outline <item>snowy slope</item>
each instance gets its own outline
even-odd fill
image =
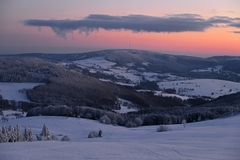
[[[114,76],[117,80],[118,81],[110,81],[112,82],[121,85],[130,86],[134,86],[139,84],[144,79],[149,81],[153,81],[157,82],[161,80],[167,81],[172,80],[170,81],[177,80],[184,80],[187,78],[177,76],[170,73],[162,73],[148,72],[144,71],[145,69],[146,68],[141,68],[144,70],[140,71],[139,72],[139,68],[135,66],[135,63],[129,63],[125,65],[120,65],[115,62],[110,61],[101,56],[97,57],[93,57],[75,61],[72,63],[83,69],[87,69],[90,73],[100,73],[104,75],[110,76]],[[144,67],[149,65],[149,63],[147,62],[143,62]],[[100,80],[102,80],[101,77]]]
[[[19,124],[24,127],[31,127],[34,133],[39,133],[42,126],[45,123],[54,134],[66,134],[71,138],[71,142],[38,142],[6,144],[0,144],[0,158],[6,160],[41,160],[45,159],[58,160],[64,160],[68,159],[75,160],[95,159],[104,160],[110,160],[114,159],[119,160],[127,159],[134,160],[136,159],[141,160],[197,160],[235,160],[239,159],[240,143],[240,115],[234,117],[189,124],[184,129],[182,125],[170,125],[171,131],[165,132],[156,132],[157,126],[140,127],[131,129],[109,125],[105,125],[89,120],[72,118],[56,117],[36,117],[11,120],[5,123],[0,122],[0,126],[9,124],[14,125]],[[91,139],[86,138],[89,131],[97,130],[102,128],[103,132],[103,138]]]
[[[115,65],[116,63],[109,61],[104,59],[104,57],[92,57],[94,58],[90,58],[82,60],[75,61],[73,62],[79,66],[79,67],[86,68],[104,69],[108,69]]]
[[[170,89],[168,88],[176,89],[177,93],[177,94],[181,95],[192,96],[206,96],[214,98],[224,95],[232,94],[240,91],[240,83],[239,83],[228,81],[213,79],[196,79],[192,80],[176,81],[163,82],[159,82],[158,85],[160,89]]]
[[[27,97],[23,90],[26,89],[31,89],[36,86],[41,85],[41,83],[18,83],[4,82],[0,82],[0,94],[3,98],[3,99],[19,101],[28,101]]]

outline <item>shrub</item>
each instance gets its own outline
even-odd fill
[[[88,138],[95,138],[99,137],[99,132],[95,131],[92,131],[88,134]]]
[[[135,122],[136,126],[141,126],[143,123],[142,119],[138,117],[134,119],[134,124]]]
[[[58,140],[57,136],[53,135],[51,135],[51,140],[56,141]]]
[[[157,132],[162,132],[169,131],[171,129],[167,126],[165,125],[161,125],[157,128]]]
[[[32,136],[32,132],[31,129],[26,129],[25,127],[23,138],[24,136],[24,141],[32,141],[33,140]]]
[[[137,127],[137,126],[134,122],[130,121],[126,122],[125,126],[129,128]]]
[[[111,119],[106,115],[105,115],[100,118],[100,122],[106,124],[111,124]]]
[[[64,135],[61,139],[61,141],[70,141],[70,138],[69,137],[65,135],[65,137]]]

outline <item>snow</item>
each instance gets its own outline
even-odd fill
[[[105,82],[112,82],[112,81],[107,79],[101,78],[98,80]]]
[[[136,84],[126,83],[120,82],[116,82],[114,83],[122,86],[134,87],[135,85]]]
[[[163,79],[163,81],[168,81],[166,82],[171,81],[183,80],[187,80],[190,78],[184,77],[182,77],[174,75],[170,73],[166,73],[158,75],[166,78]]]
[[[116,63],[106,60],[104,57],[92,57],[94,58],[90,58],[76,61],[73,62],[76,64],[80,67],[84,68],[88,68],[103,69],[108,69],[115,65]]]
[[[135,63],[131,62],[133,63],[127,63],[126,66],[130,67],[134,67],[135,65]]]
[[[158,77],[160,74],[152,72],[144,72],[143,75],[146,80],[151,81],[157,81],[160,79]]]
[[[118,79],[121,80],[128,80],[130,81],[132,85],[134,85],[140,82],[141,78],[136,70],[131,70],[125,67],[121,67],[117,66],[115,62],[112,62],[107,60],[103,57],[92,57],[94,58],[90,58],[76,61],[72,62],[74,63],[78,66],[85,69],[88,69],[90,73],[95,73],[99,72],[104,74],[107,75],[112,75]],[[134,64],[130,64],[128,65],[132,65]]]
[[[23,114],[23,116],[26,116],[27,113],[26,112],[11,110],[4,110],[2,112],[4,117],[5,116],[10,116],[16,114]]]
[[[134,108],[130,108],[126,106],[121,106],[121,109],[119,110],[113,110],[116,112],[121,113],[125,113],[134,112],[138,111],[138,110]]]
[[[117,81],[112,83],[123,85],[130,84],[130,86],[135,86],[139,84],[143,79],[154,82],[164,81],[185,80],[186,80],[186,78],[177,76],[170,73],[163,73],[163,74],[152,72],[147,72],[146,73],[145,68],[138,68],[132,69],[135,65],[135,63],[128,63],[124,66],[120,66],[115,62],[108,60],[101,56],[97,57],[95,57],[74,61],[72,63],[83,69],[87,69],[89,72],[94,74],[99,73],[106,75],[114,76],[117,80]],[[149,62],[142,62],[142,65],[147,66],[151,65],[150,64]]]
[[[127,68],[119,67],[115,68],[110,69],[110,73],[109,71],[108,74],[113,75],[117,78],[120,79],[125,79],[129,80],[133,83],[136,84],[140,82],[141,81],[141,77],[139,76],[137,71],[135,70],[127,70]],[[105,73],[107,73],[106,71]]]
[[[176,90],[178,95],[193,96],[205,96],[213,98],[216,98],[223,95],[232,94],[240,91],[240,83],[222,80],[212,79],[195,79],[193,80],[176,81],[166,82],[159,82],[158,85],[161,90],[162,88],[162,90],[171,88]]]
[[[154,92],[152,90],[140,89],[135,91],[139,92]]]
[[[182,100],[186,100],[190,98],[187,96],[182,96],[175,94],[164,93],[163,91],[149,90],[135,90],[138,92],[153,92],[155,96],[170,97],[174,97],[178,98]]]
[[[135,85],[136,84],[128,83],[120,82],[114,81],[108,80],[110,79],[99,78],[99,80],[103,82],[107,82],[117,84],[123,86],[134,87]]]
[[[150,63],[148,62],[143,62],[142,65],[147,66],[149,66]]]
[[[26,95],[23,90],[26,89],[31,89],[35,87],[36,86],[38,86],[42,84],[40,83],[20,83],[4,82],[0,82],[0,94],[3,98],[3,99],[19,101],[29,101]]]
[[[174,97],[178,98],[182,100],[187,100],[190,98],[187,96],[182,96],[175,94],[164,93],[161,91],[154,91],[154,95],[158,96],[167,97]]]
[[[26,159],[37,160],[49,159],[54,160],[63,160],[68,159],[75,160],[88,159],[109,160],[113,159],[120,160],[124,159],[153,160],[159,160],[161,159],[168,160],[238,160],[239,158],[240,144],[239,146],[240,138],[240,115],[232,117],[202,122],[187,124],[185,129],[182,125],[170,125],[171,131],[165,132],[156,132],[157,126],[150,126],[135,128],[127,128],[101,124],[95,121],[82,119],[61,117],[32,117],[10,120],[4,123],[0,123],[0,126],[5,125],[14,125],[18,124],[24,127],[31,127],[34,135],[40,132],[43,124],[46,124],[51,133],[58,134],[68,135],[72,141],[68,142],[52,141],[10,143],[0,144],[0,158],[6,160],[28,160]],[[89,132],[98,129],[103,130],[103,138],[88,139],[87,136]]]

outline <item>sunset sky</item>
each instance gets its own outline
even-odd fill
[[[120,0],[122,1],[114,0],[0,0],[0,54],[27,53],[33,52],[54,53],[65,53],[80,52],[105,49],[126,48],[148,50],[167,53],[191,55],[196,56],[231,55],[235,55],[240,56],[240,0]]]

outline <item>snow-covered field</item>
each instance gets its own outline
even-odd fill
[[[19,101],[28,101],[27,97],[24,91],[22,90],[27,89],[31,89],[36,86],[41,85],[41,83],[18,83],[4,82],[0,82],[0,94],[3,98],[3,99]]]
[[[43,124],[46,124],[52,133],[67,135],[71,138],[70,142],[51,141],[39,142],[8,143],[4,144],[0,144],[0,159],[7,160],[64,160],[68,159],[75,160],[95,159],[102,160],[121,160],[125,159],[138,160],[219,160],[238,160],[240,156],[240,115],[238,115],[233,117],[208,121],[189,124],[188,123],[185,129],[182,125],[170,125],[171,131],[165,132],[156,132],[157,126],[151,126],[135,128],[130,129],[116,126],[106,125],[90,120],[72,118],[58,117],[35,117],[10,120],[4,123],[0,122],[0,126],[5,125],[14,125],[18,124],[24,127],[31,127],[34,134],[39,133]],[[103,138],[88,139],[87,136],[90,131],[99,129],[103,130]]]
[[[196,79],[192,80],[176,81],[163,82],[159,82],[158,85],[160,89],[170,89],[168,88],[175,89],[177,93],[177,94],[181,95],[192,96],[205,96],[209,97],[216,98],[220,96],[225,95],[232,94],[240,91],[240,83],[233,82],[229,81],[213,79]]]

